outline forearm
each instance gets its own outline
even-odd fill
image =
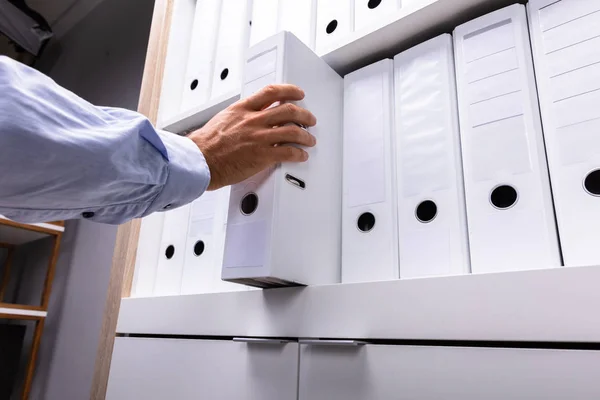
[[[203,154],[190,139],[156,131],[145,117],[127,110],[95,107],[55,84],[48,78],[28,68],[0,57],[0,214],[22,221],[34,222],[85,217],[99,222],[118,223],[153,212],[177,207],[192,201],[203,193],[211,179]]]

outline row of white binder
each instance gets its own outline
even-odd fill
[[[384,25],[402,5],[401,0],[178,0],[175,4],[174,16],[166,70],[173,70],[168,64],[181,63],[186,64],[183,76],[171,76],[166,79],[162,97],[167,100],[161,104],[160,118],[163,122],[190,110],[200,108],[208,103],[240,92],[243,65],[248,48],[281,31],[290,31],[309,47],[321,55],[344,42],[353,31]]]
[[[242,96],[248,96],[269,83],[296,83],[305,89],[306,97],[301,105],[316,113],[319,124],[310,130],[319,140],[306,165],[282,165],[232,187],[222,277],[227,280],[261,287],[370,281],[418,277],[600,264],[600,232],[595,223],[600,214],[600,140],[596,132],[600,124],[600,41],[600,0],[529,0],[528,9],[516,4],[456,27],[453,37],[446,34],[349,74],[342,78],[290,34],[280,34],[252,47],[246,61]]]

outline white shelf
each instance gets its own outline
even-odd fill
[[[3,243],[13,245],[20,245],[47,237],[56,235],[61,233],[65,230],[63,226],[46,223],[23,224],[12,221],[0,215],[0,243]]]
[[[375,339],[468,340],[479,341],[594,342],[600,342],[600,320],[597,316],[600,308],[600,267],[578,267],[479,275],[470,275],[356,284],[337,285],[214,294],[148,298],[122,299],[117,329],[118,333],[233,336]]]
[[[166,121],[158,127],[158,128],[177,134],[181,134],[193,129],[202,127],[206,123],[219,112],[226,108],[240,99],[240,93],[232,93],[213,100],[208,103],[191,109],[176,116]]]

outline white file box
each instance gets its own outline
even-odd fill
[[[343,283],[398,279],[398,258],[395,172],[393,139],[393,60],[385,59],[344,76],[343,200],[342,223],[342,279]]]
[[[155,285],[153,294],[157,296],[172,295],[176,295],[180,294],[183,270],[184,258],[190,210],[190,205],[186,205],[174,210],[165,212],[158,262]]]
[[[218,98],[222,96],[234,93],[240,89],[242,74],[246,51],[249,45],[252,8],[252,0],[222,0],[215,60],[211,92],[211,98]]]
[[[566,266],[600,265],[600,259],[600,174],[600,0],[565,0],[561,1],[531,0],[528,4],[534,57],[546,146],[562,252]]]
[[[397,160],[400,269],[400,278],[462,274],[470,272],[465,202],[456,92],[452,38],[448,33],[405,51],[394,58]]]
[[[341,196],[343,79],[290,32],[282,32],[251,48],[246,65],[242,96],[247,97],[268,84],[287,83],[298,85],[305,91],[305,99],[296,104],[312,111],[318,120],[317,125],[308,129],[318,140],[317,146],[307,150],[310,157],[306,163],[285,163],[276,166],[232,187],[222,275],[224,280],[262,287],[284,286],[298,284],[308,285],[340,282],[341,230]]]
[[[185,248],[182,284],[181,285],[181,294],[207,293],[212,292],[215,281],[215,267],[219,261],[218,256],[218,220],[219,193],[207,191],[199,198],[190,204],[189,224]]]
[[[472,272],[490,272],[557,267],[561,264],[534,76],[525,7],[517,4],[497,11],[457,27],[454,33],[460,122]]]
[[[251,23],[250,46],[253,46],[263,40],[277,33],[279,0],[253,0],[253,7]]]
[[[141,225],[135,264],[132,297],[150,297],[153,295],[160,252],[165,213],[158,213],[158,212],[145,217],[141,221]]]
[[[354,21],[353,19],[354,15],[353,11],[354,3],[352,0],[317,0],[316,46],[315,47],[318,54],[322,54],[327,51],[332,49],[346,38],[353,31]]]
[[[315,49],[316,21],[317,13],[316,0],[279,0],[278,25],[277,32],[288,31],[292,33],[306,45],[312,49]]]
[[[354,0],[354,10],[355,30],[358,31],[368,28],[372,28],[386,25],[397,11],[399,10],[402,4],[402,0]]]
[[[184,112],[196,106],[200,106],[208,101],[210,97],[211,87],[213,76],[215,51],[217,40],[218,27],[221,4],[221,0],[197,0],[190,45],[188,53],[181,107],[180,111]]]

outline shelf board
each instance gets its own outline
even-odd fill
[[[39,319],[44,318],[48,315],[46,311],[36,310],[21,308],[6,307],[0,306],[0,318],[13,319]]]
[[[597,316],[600,308],[600,292],[597,284],[600,280],[600,267],[563,267],[554,269],[363,283],[210,294],[144,298],[122,299],[117,327],[118,333],[216,336],[281,337],[359,339],[390,339],[559,342],[600,342],[600,320]]]
[[[209,103],[198,106],[180,114],[166,121],[159,126],[159,128],[177,134],[182,134],[196,128],[200,128],[218,113],[226,108],[240,99],[240,92],[235,93],[231,93],[212,100]]]
[[[55,223],[42,223],[26,224],[15,222],[0,215],[0,243],[11,245],[20,245],[47,237],[59,235],[64,232],[64,227]]]

